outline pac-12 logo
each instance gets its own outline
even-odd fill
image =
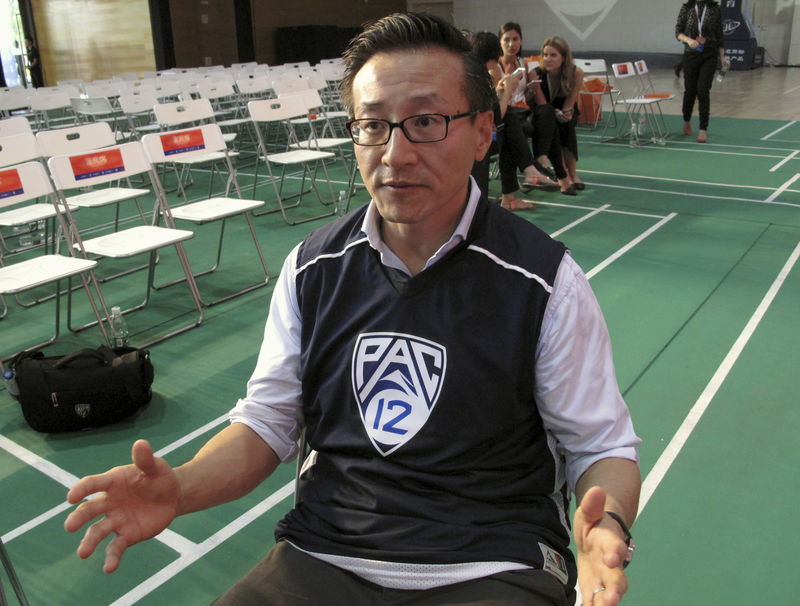
[[[375,447],[383,456],[387,456],[412,439],[425,424],[439,397],[446,370],[446,349],[437,343],[411,335],[394,333],[366,333],[359,336],[355,346],[352,362],[352,383],[362,421],[369,437]]]

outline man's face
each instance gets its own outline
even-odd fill
[[[399,127],[393,130],[389,142],[380,146],[355,146],[357,160],[363,180],[384,221],[405,224],[445,221],[463,208],[468,190],[468,177],[474,162],[483,158],[491,141],[491,112],[483,112],[474,119],[464,118],[450,122],[447,137],[442,141],[426,143],[411,143]],[[462,89],[464,68],[460,57],[441,49],[414,51],[402,51],[376,54],[358,71],[353,82],[354,118],[377,118],[398,122],[410,116],[425,113],[452,115],[468,112],[470,108]]]

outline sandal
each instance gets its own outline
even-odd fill
[[[554,168],[551,166],[545,166],[538,161],[534,161],[533,166],[541,173],[555,182],[557,179]]]
[[[533,204],[523,200],[517,198],[513,198],[515,199],[501,201],[500,206],[510,211],[531,210],[535,207]]]
[[[521,187],[522,191],[526,193],[532,189],[535,188],[554,190],[559,187],[557,182],[544,175],[536,175],[529,177],[525,177],[523,186]]]

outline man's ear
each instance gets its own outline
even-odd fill
[[[479,161],[483,160],[492,142],[492,137],[494,129],[494,114],[492,110],[488,110],[480,113],[475,117],[476,125],[479,136],[478,146],[476,148],[475,161]]]

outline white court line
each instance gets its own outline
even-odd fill
[[[797,90],[800,90],[800,85],[797,86],[786,90],[785,90],[783,94],[789,94]]]
[[[778,170],[782,166],[786,163],[794,158],[800,151],[800,150],[796,150],[793,152],[771,168],[770,167],[770,172],[774,172]]]
[[[6,438],[0,434],[0,447],[19,459],[38,470],[45,475],[68,488],[75,484],[80,479]],[[73,506],[65,502],[54,507],[3,535],[2,540],[6,543],[59,515]],[[155,456],[163,456],[185,444],[227,420],[228,416],[226,413],[178,440],[155,452]],[[193,543],[172,531],[168,530],[153,538],[158,540],[180,553],[185,553]]]
[[[800,177],[800,173],[797,173],[791,178],[787,181],[771,195],[764,202],[773,202],[779,195],[788,190],[791,185]]]
[[[670,212],[670,214],[641,234],[632,240],[627,244],[586,273],[587,279],[590,279],[631,249],[640,242],[649,236],[679,214]]]
[[[582,210],[592,211],[596,209],[596,207],[572,204],[551,202],[544,200],[537,200],[526,198],[525,199],[541,205]],[[602,212],[608,213],[650,218],[661,219],[665,216],[649,213],[613,209],[609,208]],[[597,185],[593,183],[589,183],[589,185]]]
[[[727,202],[735,201],[762,204],[768,204],[800,208],[800,203],[781,202],[776,200],[768,202],[760,199],[753,199],[705,194],[700,194],[688,192],[682,192],[667,190],[608,184],[593,183],[597,187],[603,187],[650,193],[658,193],[668,195],[684,197],[690,197],[713,200],[721,200]],[[585,173],[590,171],[581,171]],[[766,190],[771,188],[762,188]]]
[[[128,606],[143,598],[215,548],[267,512],[294,492],[294,479],[278,490],[211,536],[147,579],[112,603],[110,606]]]
[[[572,228],[576,226],[607,209],[611,204],[605,204],[600,207],[578,219],[556,231],[550,234],[549,234],[551,238],[555,238]]]
[[[770,154],[765,154],[738,152],[732,152],[722,151],[715,148],[729,148],[743,150],[761,150],[775,152],[789,152],[794,150],[792,148],[765,147],[746,145],[722,144],[709,142],[703,143],[683,142],[673,141],[671,143],[678,143],[684,145],[689,145],[692,147],[682,147],[654,145],[644,145],[636,148],[641,150],[681,152],[701,153],[722,155],[741,156],[760,158],[777,158],[781,156]],[[594,145],[603,146],[631,147],[629,144],[598,141],[583,141],[583,143]],[[795,142],[792,140],[777,140],[783,142]]]
[[[750,339],[800,256],[800,243],[798,243],[746,325],[689,413],[643,482],[637,516],[642,512],[697,425]]]
[[[690,180],[679,178],[652,176],[602,171],[582,170],[582,173],[610,176],[624,177],[628,178],[655,181],[673,182],[682,184],[703,185],[717,187],[740,189],[748,189],[774,191],[773,187],[750,185],[740,185],[725,183],[694,180]]]
[[[32,467],[51,479],[64,486],[70,487],[80,479],[29,450],[17,444],[5,436],[0,435],[0,448]]]
[[[796,121],[791,121],[760,139],[763,140],[767,140],[773,136],[773,135],[777,134],[787,128],[788,128],[797,123]]]

